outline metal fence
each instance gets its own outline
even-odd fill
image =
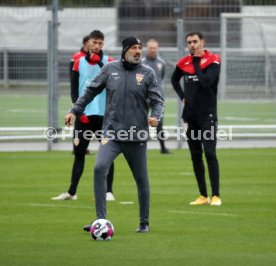
[[[132,0],[96,1],[90,0],[72,1],[58,0],[60,4],[57,13],[58,54],[52,60],[57,59],[56,72],[58,81],[54,84],[58,88],[54,97],[58,104],[57,126],[62,127],[62,117],[70,106],[69,89],[69,62],[71,55],[80,49],[82,37],[97,28],[103,31],[106,37],[104,51],[117,59],[120,55],[120,43],[126,35],[137,34],[144,42],[153,37],[159,41],[161,49],[160,54],[167,62],[166,97],[177,98],[170,85],[170,77],[173,69],[179,57],[177,47],[177,33],[176,22],[179,17],[184,19],[184,31],[202,31],[206,38],[207,47],[216,52],[221,53],[221,13],[249,13],[260,12],[268,14],[276,13],[276,2],[272,0],[196,0],[172,0],[138,1]],[[53,67],[49,63],[49,56],[54,48],[49,41],[49,21],[52,21],[51,0],[36,0],[17,1],[1,1],[0,6],[0,103],[1,113],[0,128],[11,127],[46,127],[49,123],[48,103],[49,97],[48,89],[50,73],[53,73]],[[265,68],[267,63],[265,55],[253,51],[241,57],[239,52],[231,57],[225,57],[227,67],[223,70],[228,76],[226,83],[230,90],[223,94],[226,99],[235,98],[250,98],[255,97],[245,84],[255,83],[256,73],[247,69],[250,61],[263,71],[261,78],[265,81]],[[234,23],[235,30],[226,32],[228,39],[228,46],[234,45],[236,50],[246,49],[240,45],[244,34],[241,22]],[[274,69],[270,74],[270,82],[263,85],[271,91],[272,80],[275,76]],[[275,93],[265,94],[257,95],[263,98],[276,98]],[[32,133],[25,131],[17,134],[27,135]],[[276,60],[272,55],[270,63]],[[175,114],[175,123],[177,123],[177,114]],[[243,73],[238,69],[243,68]],[[276,37],[276,33],[271,35]],[[4,134],[0,132],[0,136]]]
[[[221,17],[221,48],[222,66],[220,86],[220,90],[221,98],[243,98],[249,95],[253,98],[276,98],[276,86],[275,82],[276,76],[276,67],[275,69],[276,55],[275,43],[276,37],[276,9],[275,14],[251,13],[247,12],[246,14],[228,13],[223,13]],[[239,38],[237,38],[237,30],[241,33]]]

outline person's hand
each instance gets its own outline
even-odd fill
[[[149,117],[148,120],[149,125],[153,127],[157,127],[158,125],[158,121],[156,117]]]
[[[200,47],[198,47],[195,52],[194,55],[194,57],[202,57],[204,54],[204,52],[202,48]]]
[[[73,113],[69,113],[64,117],[65,125],[69,127],[72,125],[72,124],[75,118],[75,115]]]
[[[187,133],[188,127],[188,123],[184,122],[183,125],[184,132]]]

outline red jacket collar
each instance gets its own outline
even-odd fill
[[[204,54],[201,58],[200,64],[200,68],[203,69],[209,66],[210,64],[215,63],[220,64],[220,59],[219,55],[215,54],[213,54],[209,51],[208,50],[204,50]],[[195,72],[195,70],[193,64],[193,57],[192,55],[188,55],[188,56],[181,58],[177,64],[177,65],[181,70],[190,74],[194,74]]]

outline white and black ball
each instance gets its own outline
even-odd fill
[[[114,227],[112,223],[109,220],[105,219],[96,219],[91,225],[90,229],[90,233],[93,239],[98,240],[111,240],[114,234]]]

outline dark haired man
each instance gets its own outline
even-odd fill
[[[81,57],[86,56],[89,52],[90,43],[90,39],[89,35],[85,35],[87,36],[84,36],[82,42],[82,46],[80,50],[72,55],[69,66],[70,80],[72,85],[73,71],[73,66],[75,62],[76,61],[80,59]]]
[[[216,154],[217,109],[217,94],[220,70],[220,56],[203,49],[205,44],[205,41],[201,32],[192,32],[186,35],[187,44],[190,54],[180,59],[177,64],[171,78],[172,85],[179,97],[184,103],[184,107],[182,116],[186,130],[186,134],[193,165],[193,167],[199,189],[200,195],[196,200],[190,203],[192,205],[200,205],[209,204],[213,206],[219,206],[222,204],[219,191],[219,166]],[[206,157],[211,185],[212,193],[211,202],[208,196],[205,178],[205,170],[202,157],[204,148],[205,157]],[[184,91],[180,84],[180,79],[184,77]]]
[[[93,102],[88,104],[80,117],[77,118],[75,122],[73,139],[74,149],[74,155],[75,157],[71,177],[71,183],[68,192],[64,192],[57,196],[52,198],[52,200],[77,200],[77,190],[78,184],[83,172],[85,163],[85,154],[90,141],[89,132],[94,133],[96,138],[100,141],[100,132],[102,128],[103,118],[105,112],[106,92],[104,89],[94,100]],[[104,65],[113,60],[113,59],[103,54],[102,49],[104,42],[104,36],[102,32],[98,30],[94,30],[89,36],[90,43],[89,52],[86,56],[82,57],[74,63],[73,70],[73,74],[71,90],[71,95],[72,103],[75,103],[79,96],[83,94],[87,86],[98,74]],[[115,200],[112,190],[113,177],[114,173],[114,164],[112,163],[109,170],[107,181],[106,200]]]
[[[154,72],[151,68],[141,64],[142,45],[139,39],[133,35],[123,40],[122,45],[122,53],[121,60],[110,63],[103,67],[100,73],[92,83],[87,88],[83,96],[78,99],[71,110],[65,117],[65,122],[69,127],[76,115],[79,116],[83,111],[86,105],[91,101],[106,87],[107,97],[106,110],[104,118],[102,139],[97,156],[96,163],[94,169],[94,191],[96,206],[96,212],[97,218],[106,218],[106,200],[105,196],[107,172],[111,164],[119,154],[123,153],[130,167],[137,185],[140,214],[140,224],[136,231],[140,233],[149,232],[149,187],[146,150],[147,150],[147,140],[149,135],[148,128],[148,124],[155,127],[157,126],[163,112],[163,100],[158,89]],[[148,118],[147,100],[150,101],[152,109],[150,118]],[[90,225],[84,227],[85,232],[90,230]]]

